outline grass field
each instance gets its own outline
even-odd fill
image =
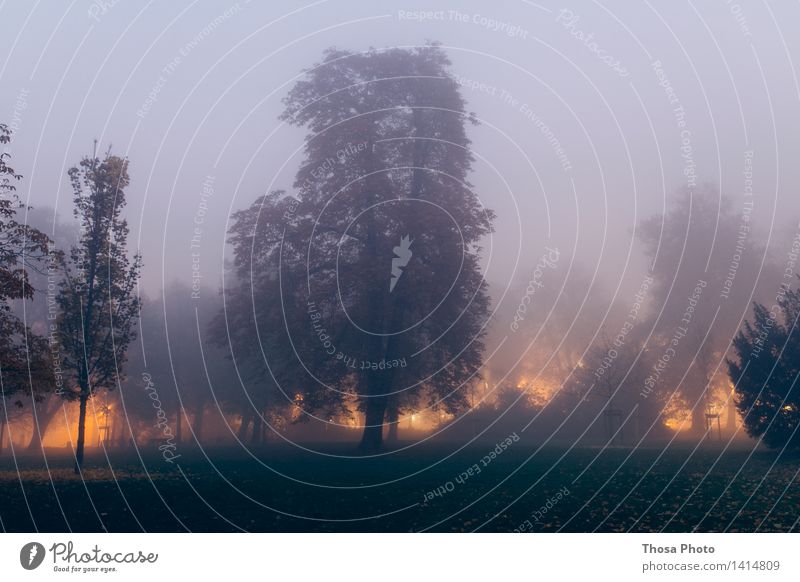
[[[10,458],[7,451],[0,461],[0,517],[4,531],[400,531],[613,531],[800,531],[800,488],[797,479],[800,458],[777,458],[775,453],[737,449],[723,452],[721,447],[677,447],[645,449],[542,449],[518,444],[484,463],[494,444],[457,450],[440,445],[414,448],[374,458],[341,458],[352,454],[352,448],[339,445],[322,449],[328,457],[275,445],[259,449],[251,456],[218,449],[183,453],[174,466],[164,462],[160,455],[142,459],[130,451],[109,453],[112,469],[102,451],[89,454],[83,479],[73,476],[69,457],[48,454],[49,472],[39,457]]]

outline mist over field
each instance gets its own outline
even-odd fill
[[[798,511],[800,251],[800,87],[795,68],[800,42],[791,30],[800,7],[743,2],[653,4],[425,2],[177,2],[150,4],[97,0],[69,5],[10,3],[0,6],[0,146],[0,490],[0,525],[4,531],[797,531]]]

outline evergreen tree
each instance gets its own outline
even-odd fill
[[[800,389],[797,382],[800,377],[800,331],[797,326],[800,315],[800,290],[786,289],[776,307],[771,310],[755,302],[753,322],[746,321],[732,343],[738,359],[728,361],[729,374],[736,390],[736,405],[743,419],[748,434],[761,439],[770,448],[800,448]]]

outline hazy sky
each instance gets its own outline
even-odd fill
[[[755,219],[763,234],[798,215],[800,97],[794,65],[800,42],[793,28],[800,19],[800,4],[754,2],[570,2],[550,4],[523,1],[485,2],[215,2],[53,1],[0,3],[0,120],[14,127],[13,166],[25,176],[19,192],[35,206],[51,206],[66,216],[72,209],[66,170],[91,150],[93,140],[131,159],[127,214],[132,228],[132,246],[140,247],[145,259],[143,288],[153,294],[172,279],[191,284],[193,251],[207,286],[219,285],[228,215],[269,189],[291,187],[304,133],[278,121],[284,95],[300,73],[333,45],[352,50],[441,42],[448,50],[470,106],[483,124],[470,130],[477,161],[472,181],[482,201],[498,213],[497,231],[487,245],[488,279],[497,283],[524,279],[549,244],[598,274],[612,290],[620,281],[636,286],[645,262],[632,244],[633,227],[640,218],[661,212],[667,197],[690,181],[718,183],[737,207],[743,199],[745,158],[752,150]],[[201,229],[192,250],[193,228]]]

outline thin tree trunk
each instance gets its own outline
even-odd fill
[[[692,433],[701,436],[705,434],[707,429],[706,410],[706,400],[704,394],[692,411],[692,418],[691,429]]]
[[[201,439],[203,426],[204,408],[205,410],[204,404],[200,404],[196,409],[192,428],[196,442],[199,445]]]
[[[726,431],[732,434],[736,429],[737,410],[734,395],[732,393],[729,397],[727,409],[727,414]]]
[[[707,344],[703,344],[700,349],[698,355],[700,361],[698,362],[701,367],[701,380],[703,383],[703,390],[692,412],[692,419],[691,430],[695,435],[704,436],[708,430],[710,438],[712,432],[706,415],[709,411],[710,383],[711,379],[707,371],[709,367],[706,356]]]
[[[184,413],[183,407],[180,407],[178,412],[176,416],[176,434],[175,432],[176,443],[180,444],[182,440],[182,421]]]
[[[0,420],[0,455],[2,454],[4,447],[4,440],[6,424],[4,420]]]
[[[395,405],[390,405],[387,410],[387,422],[388,424],[387,443],[392,444],[397,443],[398,439],[399,411]]]
[[[253,418],[253,427],[251,437],[251,445],[257,445],[261,444],[263,433],[262,429],[263,425],[263,419],[260,414],[256,414]]]
[[[241,442],[243,442],[246,436],[248,427],[249,427],[251,421],[252,415],[251,411],[249,409],[245,412],[241,414],[241,423],[239,428],[237,432],[237,439]]]
[[[80,400],[79,419],[77,443],[76,454],[75,474],[80,474],[83,465],[84,455],[85,433],[86,407],[87,407],[88,395],[87,393],[81,393]]]
[[[114,414],[109,415],[110,420],[108,444],[112,448],[116,446],[118,441],[117,438],[118,428],[119,422],[117,422],[117,416],[118,415]]]
[[[261,443],[266,444],[270,437],[271,430],[270,430],[266,421],[261,423]],[[268,416],[267,415],[268,409],[266,409],[261,412],[262,417],[267,420]]]

